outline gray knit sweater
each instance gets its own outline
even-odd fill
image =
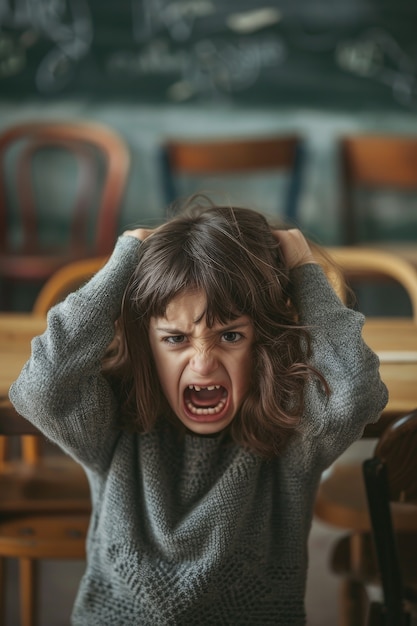
[[[293,437],[282,455],[269,462],[228,441],[223,434],[213,437],[179,436],[174,428],[163,421],[148,435],[129,434],[118,429],[118,402],[100,371],[100,360],[112,338],[123,292],[137,261],[138,241],[130,236],[120,237],[109,263],[85,286],[49,312],[46,334],[32,340],[32,356],[9,392],[17,411],[40,427],[53,440],[82,464],[90,481],[93,509],[87,544],[87,563],[73,611],[73,625],[82,626],[260,625],[300,626],[305,623],[304,599],[307,565],[307,539],[311,524],[313,503],[321,472],[356,439],[360,437],[366,423],[376,420],[387,401],[387,391],[379,377],[377,356],[360,339],[364,316],[344,307],[329,286],[319,265],[307,265],[292,271],[297,303],[303,322],[312,326],[313,364],[325,375],[332,392],[328,399],[317,382],[309,383],[302,432]]]

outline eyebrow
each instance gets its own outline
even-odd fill
[[[222,326],[217,329],[213,329],[216,331],[217,330],[221,332],[228,332],[247,327],[250,325],[250,322],[246,322],[242,321],[243,322],[236,322],[226,326]],[[163,332],[174,335],[187,335],[187,333],[180,329],[176,328],[166,327],[161,327],[159,326],[155,329],[160,332]]]

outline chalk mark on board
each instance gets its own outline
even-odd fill
[[[149,41],[156,35],[167,31],[174,41],[185,41],[191,37],[194,27],[195,21],[199,18],[205,17],[215,12],[215,8],[213,4],[210,0],[178,0],[176,3],[169,0],[132,0],[131,6],[132,14],[132,29],[133,35],[137,43],[143,43]]]
[[[0,5],[0,36],[5,36],[1,31],[2,26],[18,30],[25,29],[25,33],[17,40],[20,44],[21,59],[25,58],[22,51],[41,36],[54,43],[55,47],[48,51],[41,61],[36,71],[35,78],[35,83],[40,93],[51,93],[61,90],[73,77],[77,64],[87,55],[91,48],[93,37],[93,24],[87,0],[55,0],[51,2],[47,0],[18,0],[7,2],[7,0]],[[21,62],[18,67],[15,60],[17,45],[13,47],[6,46],[9,56],[8,60],[3,51],[2,63],[6,69],[14,66],[21,71],[26,63]]]
[[[381,29],[370,29],[362,33],[358,39],[341,42],[336,49],[335,55],[336,61],[341,68],[352,73],[386,85],[391,88],[394,99],[402,105],[414,108],[417,104],[417,63],[405,52],[392,35]]]
[[[271,7],[261,7],[254,10],[236,13],[231,13],[226,19],[227,26],[233,31],[240,34],[248,34],[276,24],[280,21],[282,17],[281,13],[277,8]]]
[[[228,94],[247,90],[256,83],[263,68],[268,67],[275,67],[281,64],[286,56],[286,48],[281,39],[277,37],[243,40],[233,43],[223,41],[219,42],[208,39],[198,42],[195,47],[196,64],[191,61],[183,78],[197,88],[197,93],[217,92]]]
[[[220,94],[229,94],[248,89],[257,81],[263,68],[276,67],[283,63],[287,55],[285,43],[277,36],[243,39],[233,43],[226,40],[212,40],[208,38],[196,42],[189,51],[172,49],[167,41],[163,39],[154,40],[150,45],[140,51],[118,51],[109,57],[106,68],[110,75],[137,78],[151,74],[173,76],[174,80],[167,92],[168,97],[176,100],[185,99],[195,95]]]

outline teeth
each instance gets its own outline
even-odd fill
[[[204,408],[196,408],[192,403],[188,403],[187,405],[189,410],[194,414],[199,415],[213,415],[218,413],[223,409],[225,405],[225,401],[221,400],[216,407]]]
[[[187,387],[191,390],[193,390],[198,392],[202,390],[202,389],[210,391],[216,389],[220,389],[221,386],[219,385],[204,386],[194,385],[191,384]]]

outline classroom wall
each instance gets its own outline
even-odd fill
[[[381,112],[317,111],[306,108],[276,109],[269,107],[246,108],[228,104],[216,105],[169,105],[165,104],[153,105],[99,102],[81,98],[63,99],[49,103],[35,98],[13,101],[0,99],[0,130],[12,124],[28,120],[60,120],[83,119],[101,122],[114,128],[128,143],[132,157],[132,167],[121,218],[120,229],[139,222],[149,224],[164,218],[166,206],[160,178],[159,148],[164,138],[180,136],[264,135],[294,131],[304,135],[306,144],[306,161],[300,201],[299,225],[311,236],[326,244],[336,244],[341,241],[339,173],[337,155],[337,138],[344,133],[368,131],[417,134],[417,122],[415,112]],[[228,196],[231,200],[243,201],[271,215],[278,214],[276,203],[277,191],[271,178],[254,182],[239,182]],[[416,217],[410,231],[417,238]],[[414,221],[410,210],[409,219]]]

